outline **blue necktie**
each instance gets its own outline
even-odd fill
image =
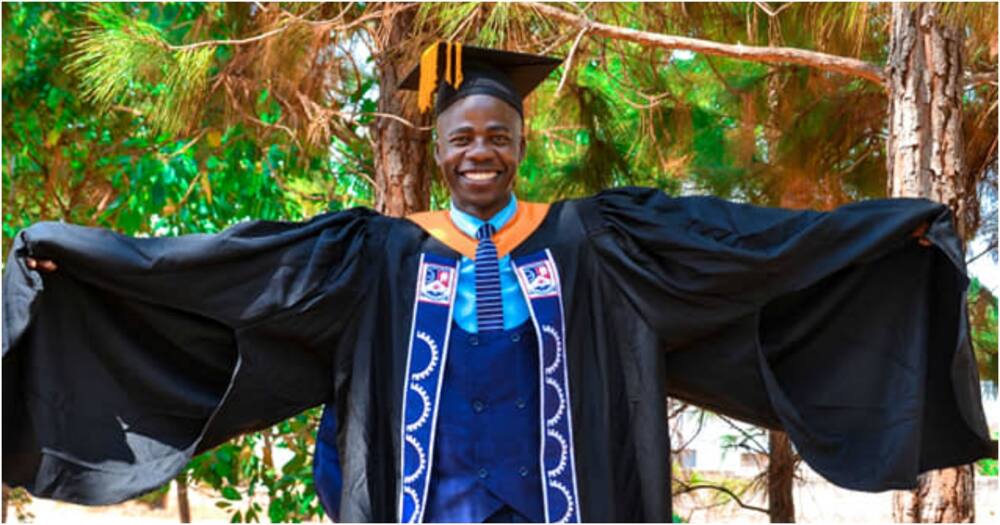
[[[499,270],[499,266],[496,247],[491,238],[496,231],[493,225],[486,223],[477,230],[476,236],[479,241],[476,251],[475,266],[475,278],[477,323],[479,332],[494,331],[502,331],[504,327]]]

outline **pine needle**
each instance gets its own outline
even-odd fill
[[[89,9],[87,16],[94,26],[81,30],[74,40],[77,48],[70,56],[69,72],[79,75],[83,97],[106,110],[118,104],[148,107],[149,111],[145,113],[150,125],[157,131],[180,133],[191,127],[201,110],[208,86],[208,79],[215,51],[215,46],[175,51],[171,50],[159,29],[152,25],[132,17],[118,4],[98,4]]]

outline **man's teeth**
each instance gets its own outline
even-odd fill
[[[482,181],[491,179],[498,175],[498,172],[492,171],[486,171],[482,172],[465,172],[463,175],[467,178],[476,181]]]

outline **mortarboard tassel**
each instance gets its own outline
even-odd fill
[[[445,71],[443,81],[453,86],[454,86],[452,65],[453,61],[452,54],[453,49],[453,45],[450,41],[446,43],[446,60]]]
[[[420,74],[418,90],[418,107],[422,114],[431,108],[434,91],[436,91],[437,83],[438,54],[439,42],[435,42],[424,50],[421,56],[420,65]]]
[[[462,45],[459,41],[454,44],[455,52],[455,60],[454,73],[452,85],[456,90],[459,88],[463,80],[462,69]]]
[[[441,42],[439,41],[430,45],[422,52],[420,62],[420,73],[418,89],[418,107],[422,114],[432,107],[434,94],[438,86],[438,58]],[[462,66],[462,43],[448,41],[446,45],[446,55],[444,76],[440,80],[447,83],[457,90],[463,81]]]

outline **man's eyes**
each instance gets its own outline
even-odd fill
[[[499,146],[505,146],[511,144],[511,138],[506,135],[495,135],[488,138],[491,144]],[[449,143],[456,146],[464,146],[470,144],[474,139],[470,136],[460,136],[462,135],[449,138]]]

